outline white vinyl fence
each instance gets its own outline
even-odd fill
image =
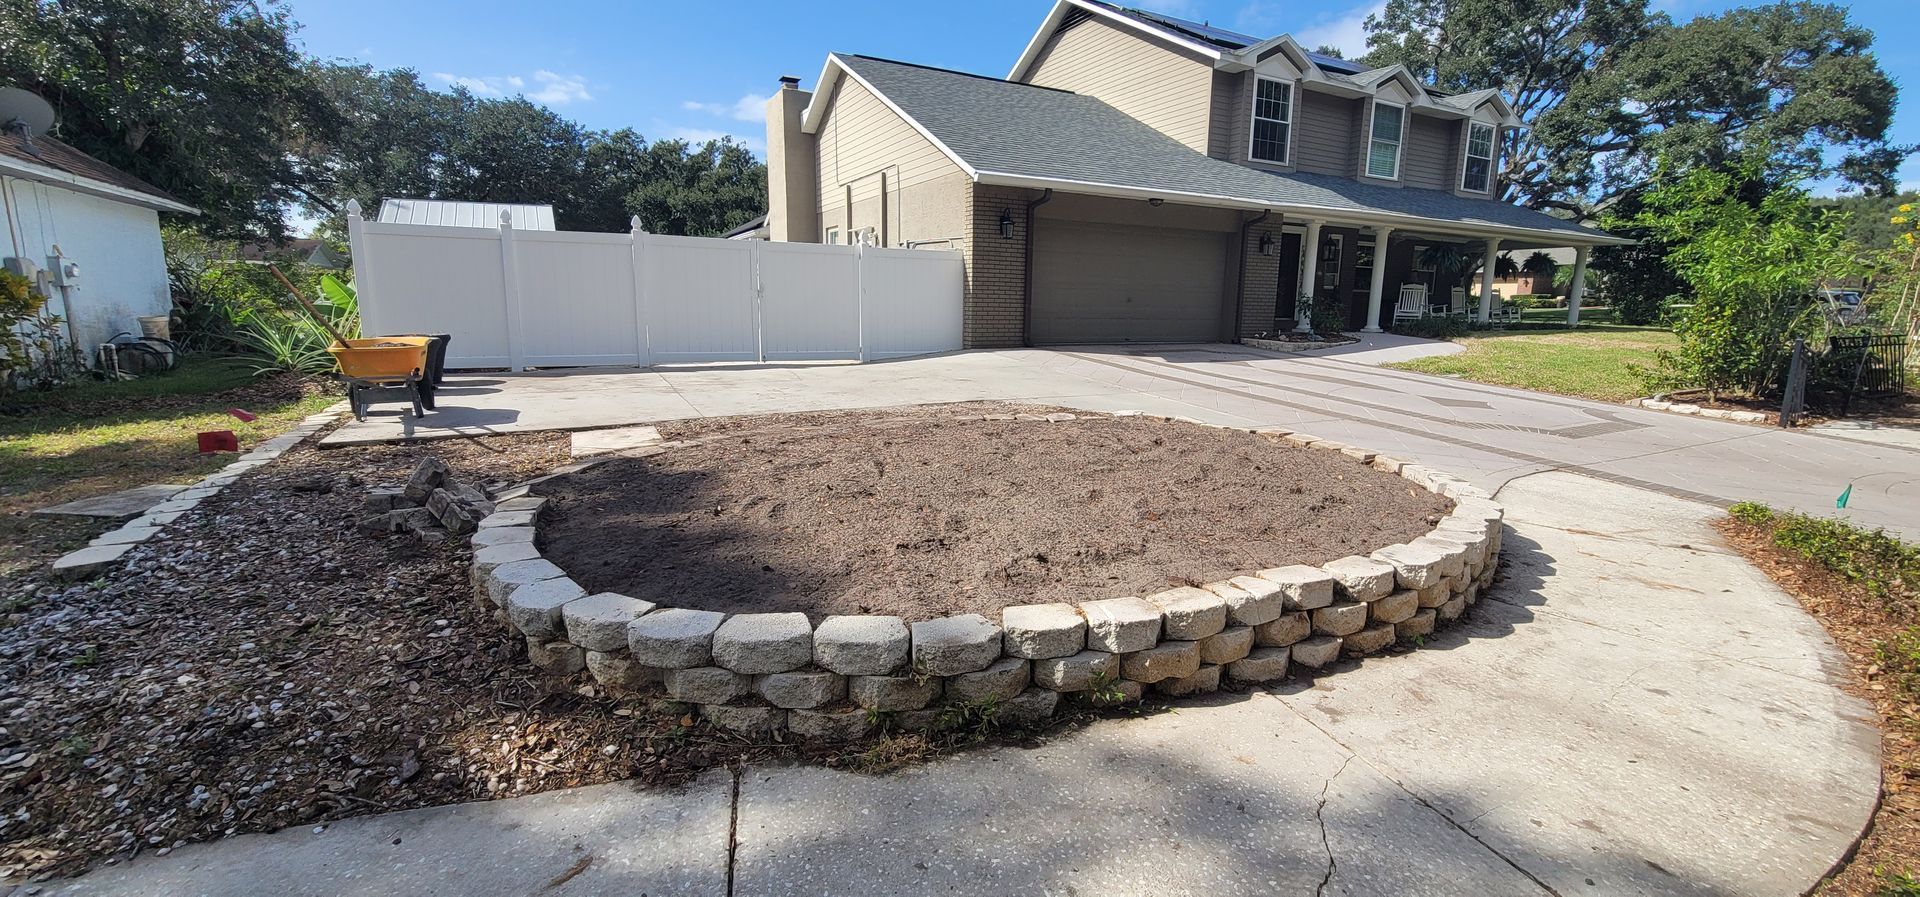
[[[348,219],[362,327],[365,334],[451,333],[447,366],[511,368],[791,360],[871,360],[960,349],[962,336],[962,261],[957,252],[647,235],[637,224],[626,234],[515,230],[505,216],[498,230],[364,222],[351,203]]]

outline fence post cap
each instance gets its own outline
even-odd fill
[[[511,227],[512,223],[512,218],[510,210],[503,209],[500,214],[500,222],[503,227]]]
[[[349,199],[345,206],[346,213],[351,216],[357,216],[361,214],[362,210],[362,206],[358,203],[357,199]]]
[[[630,216],[630,228],[633,232],[640,233],[646,233],[640,218],[636,215]]]

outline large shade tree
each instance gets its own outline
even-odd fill
[[[300,158],[288,149],[310,135],[332,132],[338,112],[315,88],[291,35],[295,26],[283,5],[245,0],[0,0],[0,82],[25,88],[47,99],[59,114],[58,138],[156,185],[203,210],[202,226],[218,233],[279,235],[285,227],[284,210],[291,204],[316,199]]]
[[[1417,77],[1444,89],[1502,88],[1527,126],[1508,149],[1502,173],[1508,200],[1581,219],[1647,189],[1656,158],[1680,166],[1717,165],[1764,147],[1769,178],[1834,176],[1871,191],[1886,191],[1908,148],[1891,145],[1886,138],[1896,100],[1896,87],[1871,54],[1873,33],[1849,21],[1845,7],[1807,2],[1783,2],[1733,10],[1677,24],[1642,0],[1391,0],[1367,22],[1370,65],[1405,64]]]

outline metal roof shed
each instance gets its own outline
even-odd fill
[[[519,230],[556,231],[553,205],[543,204],[520,204],[401,198],[386,198],[382,202],[377,221],[387,223],[486,228],[498,228],[502,211],[510,212],[512,226]]]

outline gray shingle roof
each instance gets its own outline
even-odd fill
[[[1175,202],[1181,193],[1225,198],[1250,205],[1412,216],[1459,224],[1526,229],[1551,234],[1607,239],[1607,235],[1540,212],[1504,203],[1463,198],[1444,191],[1374,185],[1340,177],[1305,173],[1273,174],[1217,160],[1190,148],[1094,98],[1068,92],[869,57],[838,54],[842,63],[901,109],[978,172],[1163,191]]]

